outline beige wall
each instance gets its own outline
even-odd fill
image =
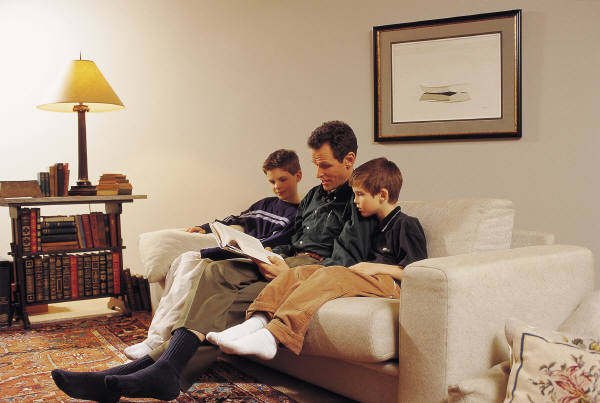
[[[150,199],[125,206],[123,220],[126,264],[138,271],[137,235],[145,231],[197,224],[238,211],[269,192],[259,166],[272,149],[286,147],[298,150],[304,169],[303,192],[316,184],[305,141],[311,130],[325,120],[342,119],[352,125],[359,138],[359,163],[383,154],[397,161],[406,177],[403,199],[428,199],[478,197],[501,197],[513,200],[517,207],[517,227],[554,232],[559,243],[584,245],[599,253],[598,137],[597,129],[600,53],[600,0],[484,1],[480,0],[278,1],[12,1],[0,0],[0,35],[2,39],[0,71],[0,129],[3,151],[0,161],[0,180],[33,179],[37,173],[56,161],[69,161],[76,177],[76,116],[36,110],[63,65],[80,54],[95,61],[124,103],[126,110],[87,116],[89,175],[95,182],[101,173],[126,172],[137,193],[148,194]],[[373,142],[371,28],[380,25],[504,10],[523,8],[523,136],[522,140],[379,144]],[[0,243],[8,252],[9,220],[0,216]]]

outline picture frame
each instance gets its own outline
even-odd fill
[[[373,27],[374,77],[374,141],[379,142],[402,141],[427,141],[492,138],[521,138],[521,9],[497,12]]]

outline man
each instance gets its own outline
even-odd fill
[[[109,402],[117,401],[120,396],[133,397],[150,397],[162,400],[174,400],[181,390],[186,391],[198,376],[215,361],[219,354],[219,349],[205,340],[207,332],[217,332],[244,321],[246,309],[270,280],[291,267],[310,264],[350,266],[367,259],[370,245],[369,235],[377,224],[377,219],[361,217],[353,203],[353,192],[347,182],[352,173],[357,151],[357,142],[353,131],[346,123],[331,120],[316,128],[307,140],[321,185],[312,188],[301,202],[295,220],[291,244],[275,247],[273,251],[282,255],[286,260],[274,258],[271,264],[259,264],[243,259],[234,259],[210,263],[195,282],[167,347],[165,343],[149,355],[127,364],[96,373],[74,373],[61,370],[52,371],[56,385],[72,397]]]

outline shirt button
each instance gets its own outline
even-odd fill
[[[299,241],[299,244],[302,244],[303,242],[304,241]]]
[[[311,228],[309,227],[308,225],[306,228],[307,230]]]

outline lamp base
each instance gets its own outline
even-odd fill
[[[68,193],[71,196],[96,196],[96,187],[92,185],[89,181],[78,181],[77,184],[71,187]]]

